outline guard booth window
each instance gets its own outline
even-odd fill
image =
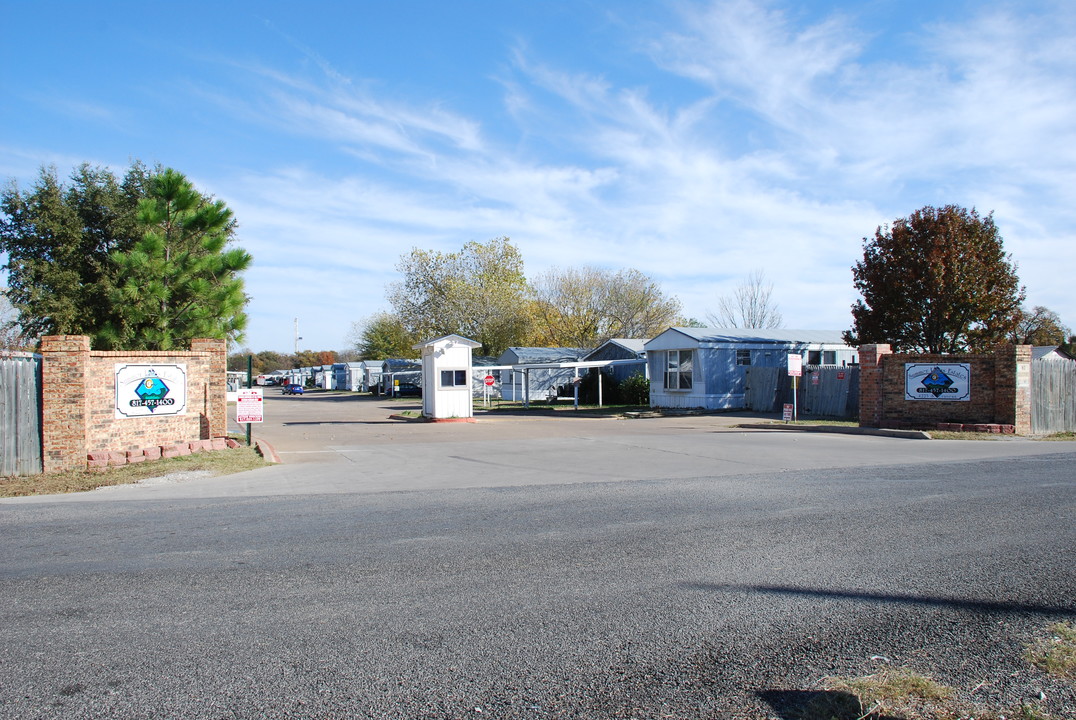
[[[444,388],[460,387],[464,387],[469,385],[467,378],[467,370],[442,370],[440,373],[440,386]]]

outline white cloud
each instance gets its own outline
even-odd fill
[[[845,329],[854,297],[850,269],[876,226],[928,204],[957,203],[993,211],[1032,297],[1076,325],[1076,307],[1056,278],[1059,264],[1073,263],[1076,83],[1075,15],[1065,6],[1017,15],[985,6],[964,17],[910,30],[916,39],[900,52],[881,53],[892,39],[865,31],[852,13],[808,21],[789,5],[737,0],[685,4],[670,30],[652,42],[626,37],[627,47],[647,47],[644,70],[631,77],[603,68],[567,66],[546,48],[520,44],[508,50],[491,88],[500,92],[505,125],[436,98],[403,99],[376,81],[342,75],[328,56],[295,44],[319,69],[312,78],[262,65],[230,65],[248,81],[240,94],[204,86],[192,91],[243,123],[257,123],[335,160],[334,164],[251,164],[205,186],[228,202],[241,222],[240,238],[257,263],[248,274],[253,345],[289,350],[293,318],[299,316],[307,348],[339,347],[352,322],[386,306],[383,293],[399,257],[415,246],[450,252],[468,241],[508,235],[521,247],[530,275],[551,267],[589,264],[642,269],[683,301],[686,314],[701,318],[754,269],[764,269],[789,326]]]

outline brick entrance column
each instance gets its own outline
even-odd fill
[[[1001,345],[995,351],[996,360],[995,365],[994,392],[995,406],[994,411],[996,423],[1014,425],[1016,435],[1026,435],[1031,433],[1031,373],[1032,345]]]
[[[859,417],[859,426],[864,427],[881,427],[884,406],[883,397],[883,357],[892,353],[890,344],[868,344],[859,347],[860,374]]]
[[[227,436],[227,390],[226,386],[227,374],[227,341],[222,339],[196,338],[191,341],[191,352],[209,354],[207,385],[207,390],[204,399],[203,415],[205,422],[202,428],[202,440]]]
[[[42,443],[43,471],[47,473],[85,467],[87,450],[87,414],[85,395],[86,376],[90,350],[89,336],[43,336],[41,345],[43,390],[42,405]]]

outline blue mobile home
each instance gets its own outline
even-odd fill
[[[610,366],[605,372],[617,381],[621,382],[634,375],[646,376],[647,370],[646,363],[645,340],[620,338],[614,338],[607,341],[582,358],[583,361],[622,361],[617,364]],[[637,363],[624,361],[638,361]]]
[[[804,365],[822,365],[841,366],[858,364],[858,351],[844,342],[839,331],[811,330],[719,328],[694,328],[680,327],[667,330],[644,344],[650,370],[652,407],[716,410],[745,408],[746,372],[752,366],[787,367],[788,354],[801,354]]]
[[[357,391],[361,388],[362,382],[362,374],[361,363],[357,362],[343,362],[333,364],[333,389],[340,390]]]

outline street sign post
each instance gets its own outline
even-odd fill
[[[797,379],[802,376],[802,355],[798,354],[788,354],[788,375],[793,378],[793,387],[792,420],[796,421],[798,417],[797,388]]]

